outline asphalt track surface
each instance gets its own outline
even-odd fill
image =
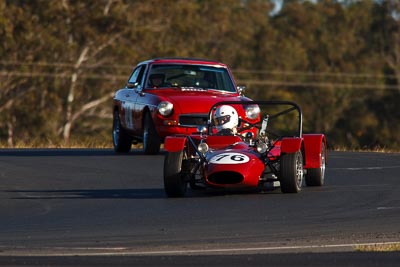
[[[56,149],[11,150],[1,149],[0,157],[0,265],[15,266],[234,266],[400,266],[400,252],[359,252],[354,248],[358,245],[380,244],[384,246],[400,242],[400,153],[344,152],[329,152],[325,187],[305,187],[300,194],[282,194],[279,189],[262,192],[189,191],[186,198],[168,199],[164,192],[162,179],[164,154],[147,156],[138,151],[123,155],[116,155],[112,150]]]

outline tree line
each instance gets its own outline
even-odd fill
[[[111,144],[111,103],[114,91],[123,86],[134,66],[140,61],[156,57],[190,57],[214,59],[229,64],[239,84],[247,86],[246,95],[257,100],[293,100],[302,107],[304,115],[304,132],[321,132],[327,134],[330,148],[369,149],[383,148],[399,150],[400,146],[400,122],[400,2],[393,0],[336,1],[332,0],[308,1],[284,1],[280,10],[273,13],[275,2],[266,0],[170,0],[133,1],[126,0],[48,1],[4,0],[0,5],[0,145],[12,147],[22,145],[56,146],[61,144],[80,143],[88,145]]]

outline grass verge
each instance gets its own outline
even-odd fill
[[[397,242],[393,243],[375,244],[361,245],[363,244],[355,246],[354,250],[361,252],[389,252],[400,251],[400,242]]]

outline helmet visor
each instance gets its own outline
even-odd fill
[[[214,118],[214,124],[217,126],[223,125],[229,122],[231,117],[230,115],[227,115],[223,116]]]

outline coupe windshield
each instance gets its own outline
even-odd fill
[[[195,65],[165,64],[161,64],[157,65],[152,65],[146,86],[150,88],[176,87],[181,88],[197,88],[206,90],[211,89],[230,92],[236,92],[236,91],[230,76],[225,68],[221,68],[208,66]]]

